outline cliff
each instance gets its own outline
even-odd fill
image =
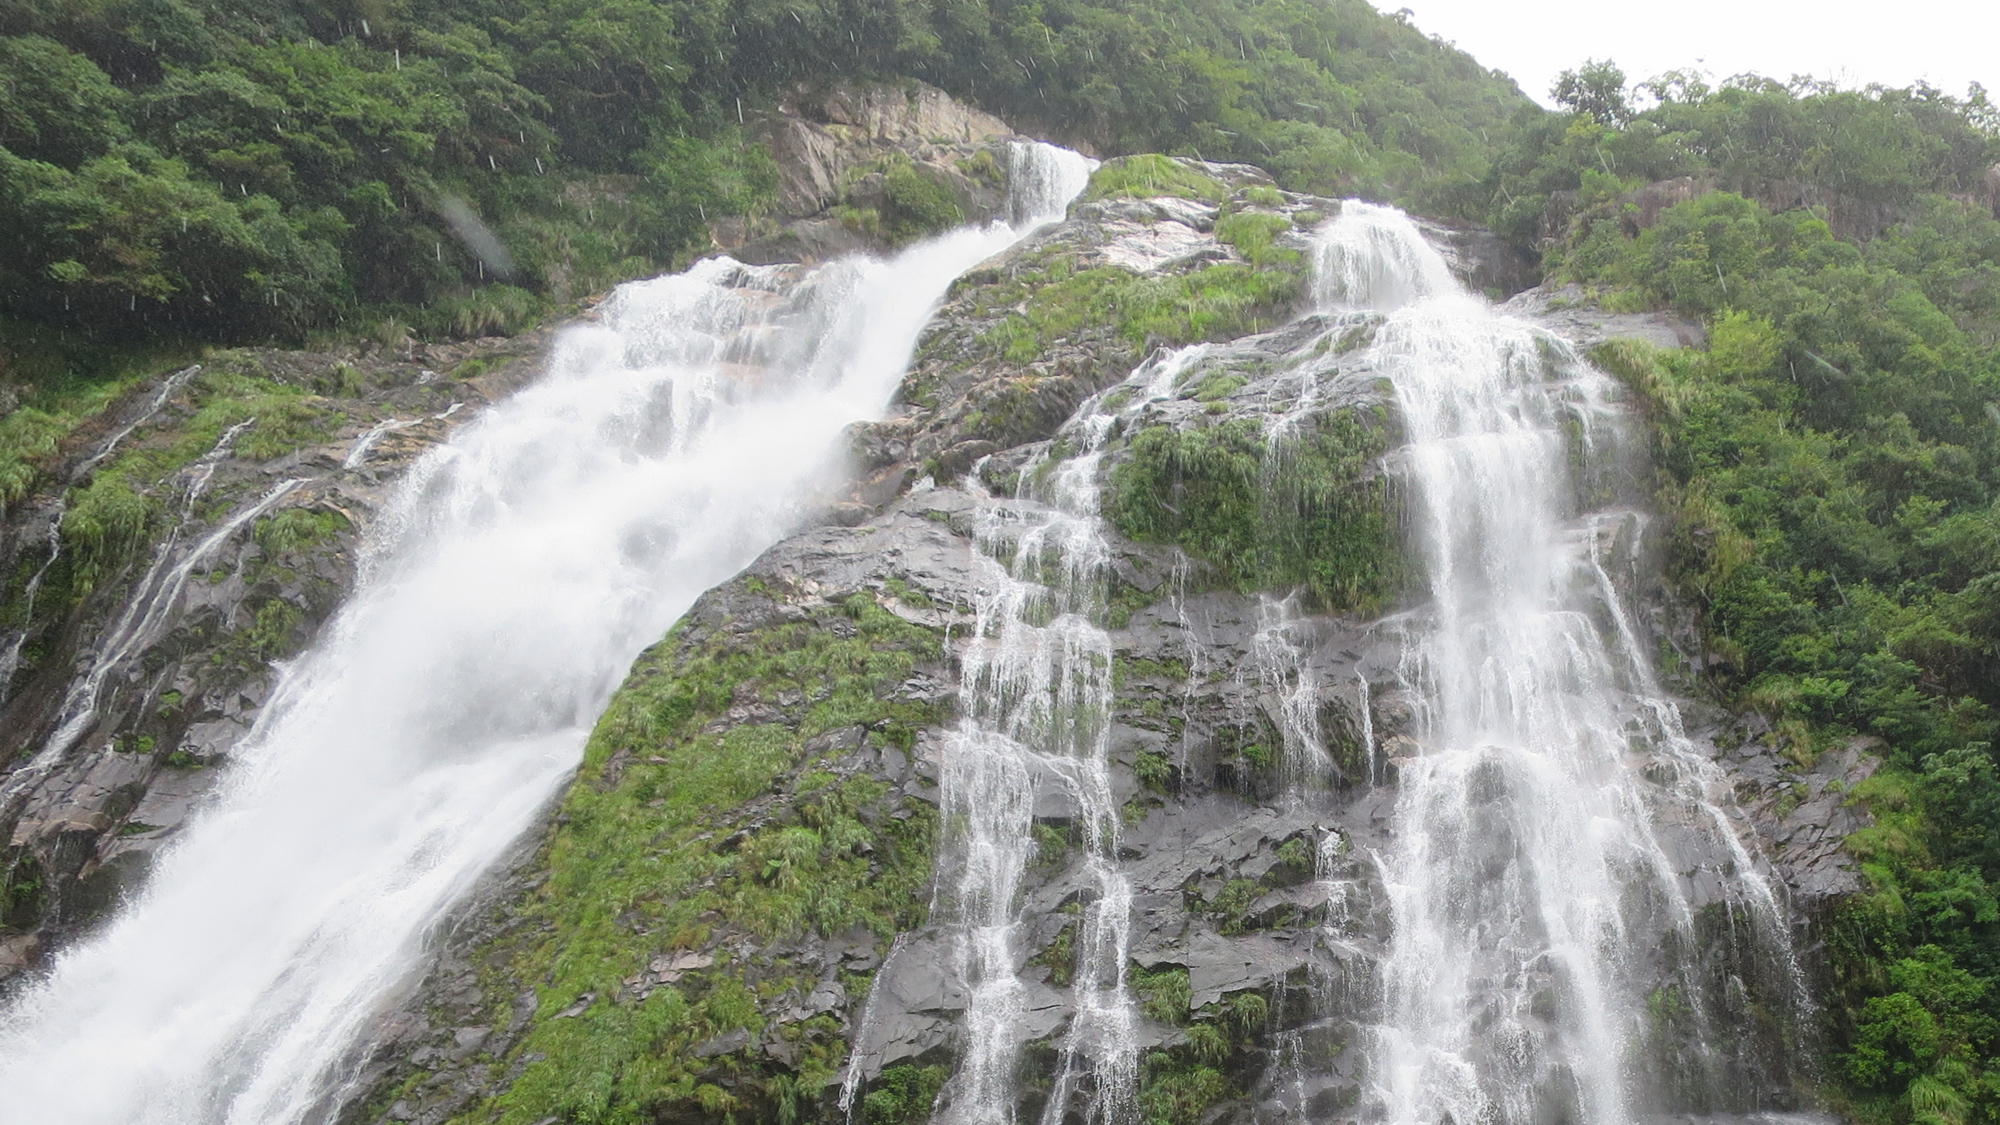
[[[1408,593],[1401,499],[1387,470],[1402,429],[1371,347],[1380,316],[1311,314],[1311,229],[1342,205],[1279,189],[1252,167],[1134,156],[1105,166],[1068,218],[961,277],[924,337],[887,420],[851,428],[852,484],[738,577],[708,594],[637,663],[596,728],[577,776],[528,842],[433,939],[426,973],[388,1001],[346,1088],[342,1121],[805,1120],[923,1121],[959,1056],[970,991],[939,916],[951,810],[939,808],[951,728],[965,712],[962,655],[1008,527],[1060,518],[1045,478],[1085,440],[1071,421],[1087,402],[1113,417],[1103,441],[1103,623],[1111,649],[1108,780],[1131,890],[1128,983],[1139,1004],[1139,1111],[1152,1123],[1264,1119],[1271,1111],[1333,1117],[1355,1106],[1389,927],[1381,865],[1413,714],[1381,629]],[[43,579],[11,588],[25,656],[8,700],[6,955],[18,970],[138,884],[268,697],[274,676],[353,583],[357,552],[395,474],[494,399],[534,378],[545,335],[466,345],[220,354],[133,394],[72,445],[39,498],[8,513],[8,571]],[[717,244],[754,256],[806,258],[915,236],[913,199],[950,199],[956,218],[992,213],[1001,125],[929,98],[841,94],[771,128],[794,213],[778,229],[717,229]],[[1703,1052],[1759,1106],[1801,1103],[1792,979],[1727,909],[1738,857],[1689,830],[1665,842],[1704,944],[1656,954],[1660,996],[1683,977],[1735,981]],[[1094,875],[1091,815],[1060,777],[1033,778],[1034,848],[1025,880],[1023,1117],[1039,1114],[1086,997],[1076,981]],[[1719,715],[1703,741],[1771,846],[1754,864],[1813,904],[1859,885],[1836,843],[1861,821],[1836,798],[1871,769],[1863,749],[1803,771]],[[1616,543],[1620,589],[1670,648],[1677,634],[1654,543]],[[1660,316],[1583,317],[1539,294],[1512,308],[1585,338],[1696,339]],[[1475,286],[1510,288],[1478,234],[1431,228]],[[1693,1054],[1693,1030],[1666,1000],[1647,1050],[1669,1059]],[[1327,767],[1300,788],[1297,755],[1310,748]]]

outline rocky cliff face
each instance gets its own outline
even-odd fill
[[[924,1121],[951,1069],[969,996],[935,907],[944,736],[961,704],[957,660],[992,565],[980,530],[994,519],[1034,517],[1048,465],[1075,451],[1064,424],[1087,399],[1120,413],[1106,444],[1107,621],[1113,653],[1112,789],[1122,814],[1118,857],[1133,883],[1130,981],[1141,1008],[1141,1114],[1155,1122],[1339,1119],[1353,1105],[1388,920],[1378,866],[1411,715],[1378,621],[1404,591],[1396,496],[1382,467],[1398,426],[1368,352],[1373,322],[1305,317],[1309,229],[1338,203],[1280,192],[1256,169],[1137,157],[1105,168],[1070,218],[961,279],[926,337],[889,418],[851,431],[855,482],[810,526],[704,599],[638,663],[597,729],[577,778],[540,831],[436,940],[432,968],[384,1007],[381,1037],[354,1064],[341,1121]],[[544,341],[532,337],[452,349],[223,356],[131,399],[77,443],[60,483],[8,519],[9,608],[24,658],[8,694],[4,973],[103,910],[171,834],[268,692],[274,662],[301,645],[348,585],[369,517],[401,468],[487,401],[533,376]],[[828,94],[810,111],[771,125],[793,218],[783,230],[718,232],[746,253],[807,258],[887,238],[911,174],[947,188],[962,215],[997,206],[978,184],[1005,126],[917,94]],[[1768,847],[1765,860],[1807,910],[1857,885],[1837,841],[1860,822],[1840,795],[1870,768],[1865,746],[1801,773],[1742,725],[1715,716],[1707,738]],[[1080,813],[1056,784],[1037,785],[1023,952],[1029,1029],[1020,1113],[1038,1114],[1061,1036],[1078,1012],[1075,972],[1088,873]],[[1796,1076],[1762,1064],[1789,979],[1735,947],[1710,874],[1734,862],[1688,833],[1675,839],[1677,870],[1706,927],[1701,971],[1736,980],[1734,1070],[1771,1105],[1796,1099]],[[1694,342],[1673,324],[1588,316],[1543,293],[1517,306],[1567,329]],[[1662,638],[1699,664],[1640,548],[1624,571]],[[79,738],[42,760],[106,645],[137,638],[105,671]],[[1332,774],[1301,791],[1283,751],[1306,730],[1326,751]],[[1461,265],[1479,278],[1477,239],[1462,239]]]
[[[0,523],[0,987],[132,890],[261,711],[279,662],[300,650],[352,586],[356,558],[376,511],[407,467],[461,424],[540,374],[551,331],[428,346],[399,338],[317,352],[250,349],[222,352],[140,387],[63,441],[40,483]],[[1005,206],[1009,129],[931,88],[853,86],[806,91],[761,125],[779,162],[783,205],[765,229],[797,258],[885,247],[935,227],[991,217]]]
[[[1001,120],[960,103],[935,88],[912,82],[904,85],[841,84],[799,87],[769,115],[756,122],[754,131],[775,159],[779,194],[774,214],[714,225],[716,248],[749,263],[818,262],[846,253],[884,250],[959,223],[1006,217],[1008,142],[1023,139]]]
[[[439,945],[438,967],[389,1018],[343,1121],[925,1120],[960,1056],[969,990],[929,878],[941,850],[939,787],[960,690],[955,663],[992,566],[982,527],[1039,518],[1037,477],[1073,449],[1063,424],[1087,398],[1108,410],[1152,387],[1167,392],[1123,413],[1107,441],[1108,616],[1114,663],[1111,788],[1123,811],[1118,857],[1131,881],[1130,979],[1141,1010],[1141,1113],[1149,1122],[1339,1120],[1360,1100],[1361,1053],[1378,998],[1388,913],[1379,868],[1412,710],[1395,685],[1396,647],[1377,624],[1402,589],[1394,497],[1379,469],[1397,430],[1367,348],[1371,319],[1354,317],[1329,345],[1325,318],[1298,318],[1304,229],[1338,204],[1277,193],[1253,170],[1178,164],[1179,185],[1109,172],[1067,221],[963,279],[926,338],[891,419],[853,432],[859,481],[830,524],[791,538],[702,602],[638,667],[599,729],[582,773],[538,842]],[[1053,777],[1033,793],[1036,852],[1025,882],[1023,1119],[1040,1115],[1063,1035],[1077,1015],[1082,906],[1094,893],[1081,811]],[[1673,835],[1673,859],[1709,945],[1681,953],[1736,984],[1726,1067],[1766,1105],[1797,1102],[1796,1075],[1768,1065],[1793,977],[1735,942],[1717,877],[1736,861],[1689,831]],[[1834,774],[1799,777],[1762,743],[1717,721],[1710,744],[1770,845],[1774,875],[1808,901],[1853,889],[1836,843],[1857,814],[1839,807]],[[1329,754],[1333,775],[1303,793],[1286,768],[1286,743],[1308,731]],[[1626,573],[1668,634],[1664,594],[1637,548]],[[1598,338],[1686,331],[1666,320],[1599,320]],[[1305,472],[1331,501],[1287,506],[1287,471]],[[1275,424],[1289,431],[1282,468],[1273,477],[1263,435]],[[1686,1031],[1664,1016],[1651,1049],[1670,1054]],[[1821,770],[1866,771],[1858,756]]]

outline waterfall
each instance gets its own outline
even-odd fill
[[[1693,862],[1662,842],[1661,823],[1722,857],[1706,871],[1728,910],[1753,919],[1765,944],[1783,950],[1783,913],[1711,795],[1716,772],[1685,737],[1600,557],[1605,528],[1638,518],[1618,478],[1635,457],[1615,382],[1587,365],[1561,339],[1500,315],[1460,289],[1409,219],[1395,210],[1350,201],[1319,235],[1319,297],[1327,309],[1383,313],[1370,359],[1391,384],[1408,443],[1393,455],[1424,598],[1384,628],[1402,635],[1401,686],[1416,702],[1415,751],[1395,761],[1393,841],[1378,860],[1392,910],[1393,935],[1381,972],[1382,1010],[1369,1055],[1368,1102],[1395,1125],[1524,1125],[1555,1120],[1618,1125],[1669,1109],[1754,1100],[1754,1091],[1728,1091],[1728,1065],[1703,1029],[1685,1043],[1664,1044],[1648,1021],[1648,988],[1660,987],[1657,967],[1698,948]],[[1712,1003],[1693,969],[1671,978],[1698,1013]]]
[[[1063,213],[1088,176],[1083,157],[1042,144],[1015,149],[1014,223],[953,232],[884,261],[853,257],[813,270],[708,259],[683,274],[623,286],[603,305],[601,325],[568,329],[555,348],[547,377],[467,425],[413,468],[370,531],[356,591],[309,651],[290,664],[211,802],[160,861],[146,889],[98,935],[71,949],[0,1020],[0,1121],[37,1125],[283,1123],[326,1117],[385,996],[420,964],[426,935],[534,820],[576,765],[587,733],[628,667],[699,596],[799,525],[838,459],[841,428],[884,411],[924,324],[957,275]]]
[[[1039,848],[1056,843],[1033,830],[1036,815],[1064,820],[1090,897],[1073,925],[1070,1025],[1058,1042],[1041,1125],[1061,1125],[1078,1114],[1091,1123],[1123,1121],[1134,1112],[1138,1065],[1138,1017],[1127,986],[1132,887],[1117,858],[1121,808],[1114,791],[1109,750],[1113,696],[1113,648],[1105,623],[1111,551],[1102,517],[1100,472],[1106,441],[1123,418],[1174,392],[1175,380],[1206,347],[1162,353],[1080,407],[1051,446],[1022,469],[1016,497],[985,499],[975,529],[986,567],[974,626],[961,654],[961,720],[946,740],[941,795],[943,818],[958,827],[940,875],[946,920],[955,927],[954,970],[969,990],[958,1071],[944,1093],[943,1121],[959,1125],[1006,1125],[1016,1120],[1017,1072],[1031,1029],[1032,990],[1047,988],[1023,979],[1022,881]],[[1113,390],[1130,397],[1115,413],[1102,409]]]

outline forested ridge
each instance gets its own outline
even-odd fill
[[[528,319],[539,299],[563,300],[707,247],[706,220],[768,205],[771,170],[741,126],[797,83],[843,78],[922,78],[1019,123],[1108,152],[1172,151],[1259,162],[1318,190],[1408,191],[1483,174],[1492,136],[1525,100],[1509,81],[1358,0],[1140,3],[645,3],[638,0],[310,0],[258,6],[224,0],[8,0],[0,10],[0,232],[15,250],[0,267],[0,310],[16,318],[128,338],[166,333],[243,340],[397,316],[433,334],[501,329]],[[503,278],[453,235],[469,219],[492,225],[514,262]]]
[[[1030,130],[1113,153],[1158,151],[1262,164],[1287,188],[1390,199],[1440,217],[1484,222],[1540,263],[1571,300],[1614,310],[1672,309],[1707,326],[1709,347],[1671,352],[1613,343],[1593,358],[1638,389],[1648,408],[1675,590],[1700,614],[1706,644],[1698,684],[1801,763],[1860,737],[1886,764],[1855,796],[1877,821],[1848,843],[1865,864],[1868,891],[1816,924],[1835,991],[1822,998],[1826,1093],[1864,1121],[1961,1125],[2000,1121],[2000,367],[2000,113],[1983,96],[1668,75],[1637,87],[1606,63],[1565,75],[1553,113],[1531,105],[1506,78],[1358,0],[730,4],[631,0],[391,0],[253,5],[222,0],[0,0],[0,382],[0,497],[17,498],[53,460],[62,434],[148,363],[214,341],[305,340],[314,334],[469,335],[511,331],[614,281],[672,265],[707,247],[710,220],[770,207],[775,174],[749,126],[793,85],[852,78],[928,81]],[[465,231],[485,227],[509,252],[498,265],[470,251]]]

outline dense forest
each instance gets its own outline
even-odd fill
[[[1467,56],[1359,0],[998,0],[748,3],[595,0],[0,0],[0,389],[0,500],[25,491],[64,433],[143,363],[211,341],[300,340],[316,333],[449,336],[511,331],[610,283],[676,263],[707,246],[707,221],[770,206],[774,171],[748,130],[788,87],[842,77],[921,78],[1029,129],[1111,153],[1158,151],[1261,164],[1292,189],[1390,199],[1441,217],[1484,222],[1538,261],[1572,299],[1616,310],[1672,309],[1708,327],[1705,351],[1610,344],[1594,356],[1646,399],[1676,588],[1704,621],[1701,685],[1800,761],[1862,737],[1887,764],[1857,793],[1877,822],[1850,840],[1870,889],[1819,925],[1836,991],[1824,998],[1828,1095],[1865,1121],[1952,1125],[2000,1121],[2000,388],[2000,112],[1982,95],[1666,75],[1636,86],[1605,62],[1564,75],[1549,112]],[[465,231],[490,228],[509,252],[497,265],[469,250]]]
[[[630,0],[294,0],[267,6],[220,0],[5,0],[0,16],[0,236],[14,250],[0,266],[0,312],[37,324],[82,327],[97,335],[252,339],[399,317],[425,333],[470,333],[518,326],[546,299],[561,301],[706,247],[706,220],[769,202],[769,163],[743,144],[743,125],[795,84],[845,76],[923,78],[1021,124],[1109,152],[1170,151],[1267,164],[1293,182],[1320,190],[1423,191],[1484,173],[1492,138],[1526,101],[1512,83],[1359,0],[1260,0],[1259,4],[1113,3],[643,3]],[[467,250],[455,229],[490,222],[513,259],[498,270]]]

